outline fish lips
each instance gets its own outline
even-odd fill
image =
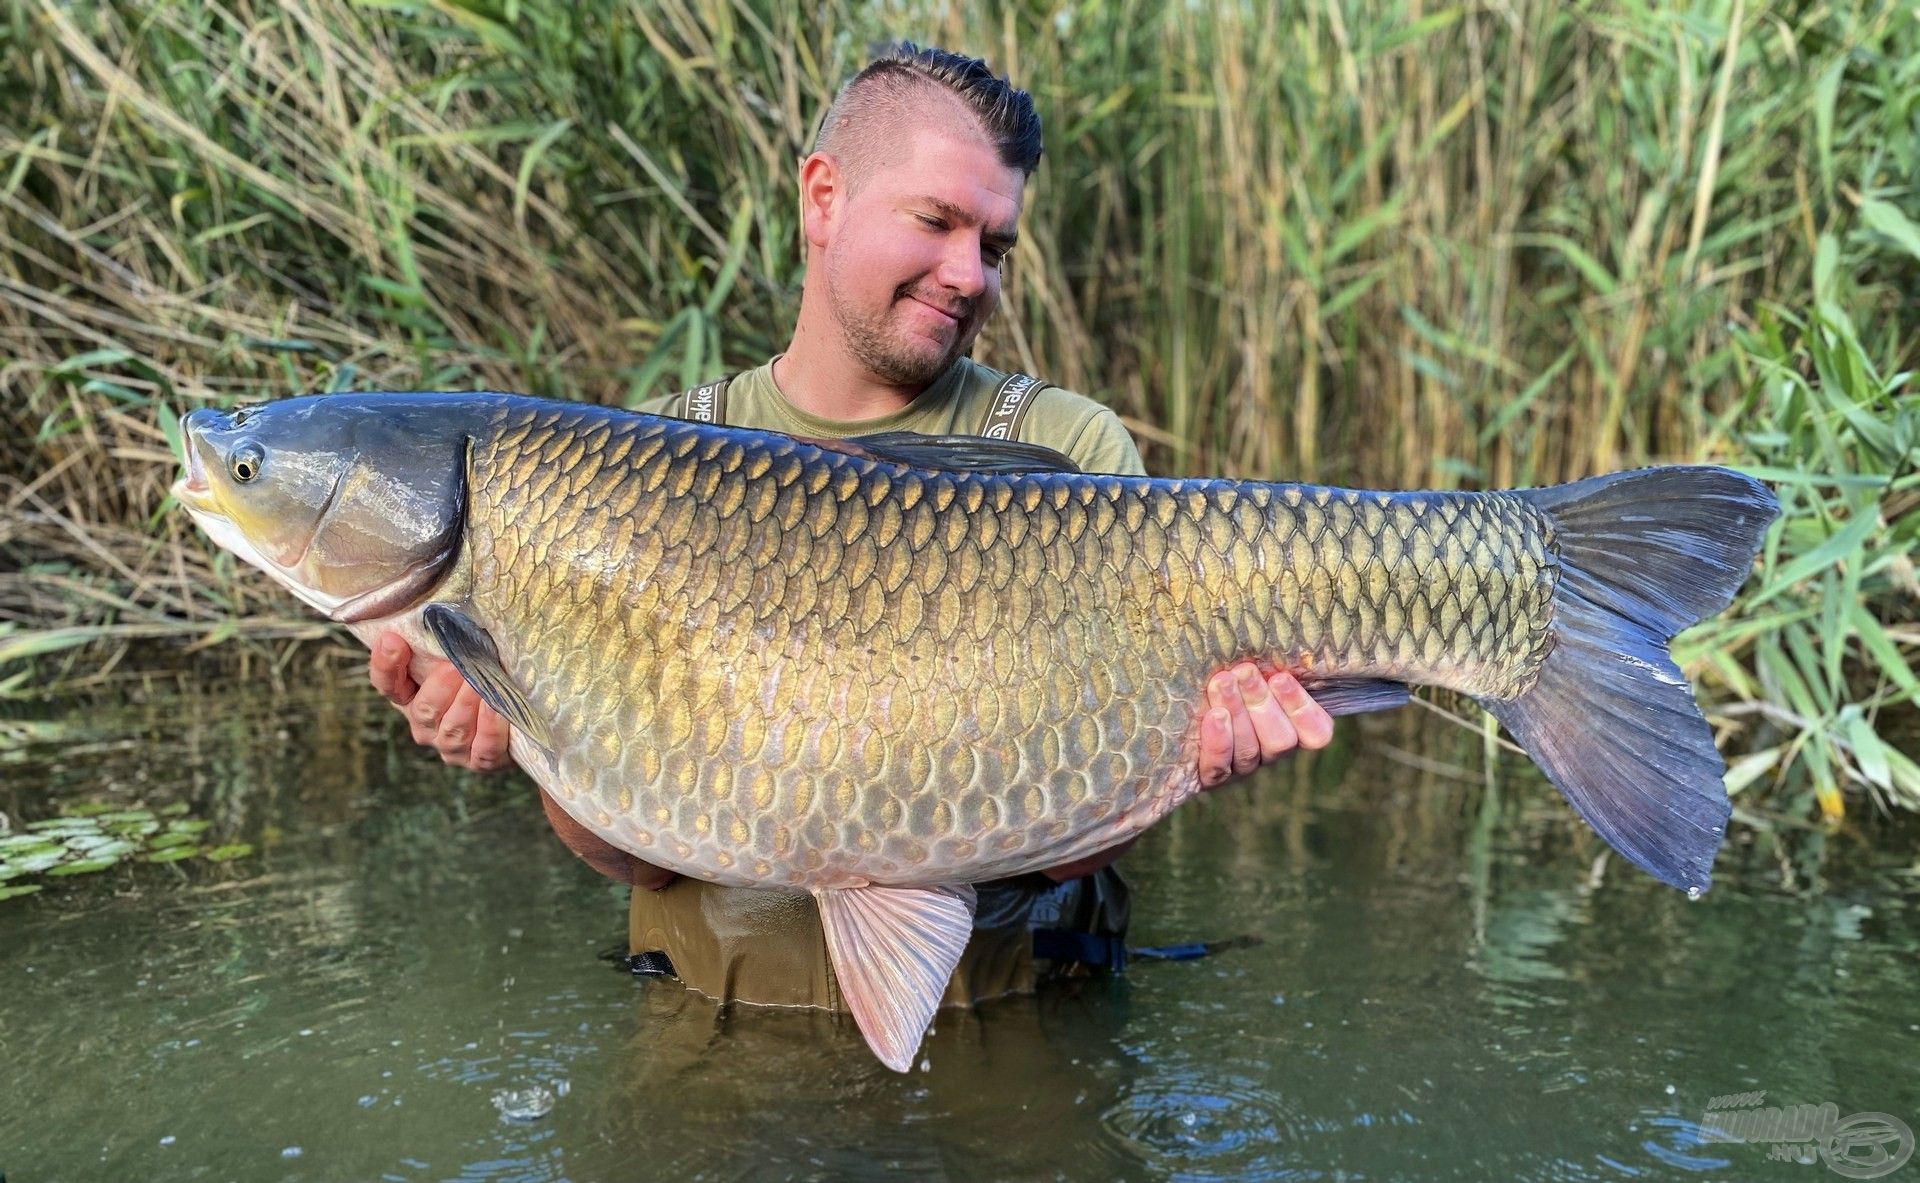
[[[172,485],[171,492],[190,512],[205,513],[219,513],[207,475],[205,452],[210,446],[196,421],[205,413],[197,410],[181,420],[182,441],[186,464],[185,474]]]

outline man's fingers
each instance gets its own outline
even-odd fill
[[[483,703],[478,708],[476,726],[467,765],[475,771],[490,772],[507,767],[513,762],[510,753],[511,728],[504,718]]]
[[[1216,674],[1209,684],[1209,697],[1214,707],[1225,710],[1229,717],[1230,747],[1230,770],[1233,775],[1245,775],[1260,767],[1261,755],[1259,738],[1248,715],[1246,701],[1241,691],[1237,670],[1231,669]]]
[[[1216,787],[1232,777],[1232,732],[1229,712],[1223,708],[1213,707],[1203,713],[1200,721],[1198,751],[1198,775],[1202,789]]]
[[[1294,724],[1266,680],[1252,663],[1243,663],[1235,668],[1235,674],[1258,749],[1257,760],[1263,764],[1274,760],[1295,748],[1300,742]]]
[[[380,637],[373,648],[369,660],[369,678],[376,690],[396,706],[405,707],[414,699],[418,689],[409,672],[411,649],[396,632],[390,631]]]
[[[1279,671],[1268,680],[1268,686],[1290,720],[1301,747],[1311,750],[1327,747],[1332,737],[1333,723],[1331,716],[1313,700],[1295,677],[1285,671]]]
[[[437,745],[439,723],[465,684],[456,668],[448,664],[435,669],[422,681],[406,712],[412,727],[413,737],[417,743]]]
[[[478,694],[463,683],[445,712],[440,718],[434,744],[445,762],[466,765],[470,746],[475,735],[478,712],[484,708]]]

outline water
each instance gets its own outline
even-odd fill
[[[1194,962],[1138,962],[1129,974],[940,1016],[917,1071],[897,1077],[874,1062],[850,1024],[815,1014],[716,1009],[672,983],[636,981],[596,957],[624,939],[624,897],[550,839],[525,781],[456,775],[414,751],[388,710],[333,674],[335,690],[267,701],[235,694],[76,717],[36,730],[0,723],[0,810],[23,822],[78,800],[190,804],[220,839],[253,841],[259,853],[231,864],[123,867],[0,904],[0,1174],[12,1180],[1096,1179],[1840,1179],[1825,1166],[1772,1160],[1765,1145],[1698,1143],[1713,1097],[1762,1090],[1768,1105],[1835,1103],[1840,1116],[1875,1110],[1920,1127],[1920,937],[1912,834],[1780,846],[1737,829],[1714,892],[1695,904],[1613,860],[1536,778],[1508,763],[1490,794],[1479,771],[1480,738],[1416,712],[1342,724],[1338,747],[1212,797],[1152,831],[1123,863],[1136,890],[1136,944],[1256,936],[1259,943]]]

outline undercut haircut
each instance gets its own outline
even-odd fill
[[[1004,164],[1031,178],[1043,153],[1041,121],[1027,92],[996,76],[982,59],[903,41],[882,46],[868,64],[844,85],[828,109],[814,148],[835,158],[857,186],[874,164],[900,154],[903,143],[899,130],[903,125],[933,117],[964,110]]]

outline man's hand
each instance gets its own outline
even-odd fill
[[[1327,746],[1332,736],[1332,718],[1316,704],[1293,675],[1281,670],[1266,678],[1252,662],[1242,662],[1216,673],[1208,682],[1208,708],[1200,720],[1198,774],[1203,791],[1217,787],[1275,761],[1297,747],[1315,750]],[[1091,874],[1114,862],[1137,839],[1131,838],[1111,848],[1043,872],[1058,883]]]
[[[651,890],[663,888],[676,878],[675,873],[646,862],[606,842],[564,812],[543,790],[540,794],[543,811],[556,835],[569,850],[600,873],[620,883]]]
[[[369,663],[369,676],[373,686],[408,718],[414,742],[435,748],[444,762],[479,772],[497,771],[513,764],[509,748],[510,724],[485,704],[452,664],[438,659],[424,679],[416,684],[409,670],[413,655],[409,645],[397,632],[389,631],[377,639]]]
[[[1209,708],[1200,720],[1198,774],[1202,789],[1212,789],[1273,762],[1298,747],[1313,750],[1326,747],[1332,736],[1332,718],[1310,697],[1293,674],[1281,670],[1265,678],[1252,662],[1241,662],[1217,673],[1208,681]]]

